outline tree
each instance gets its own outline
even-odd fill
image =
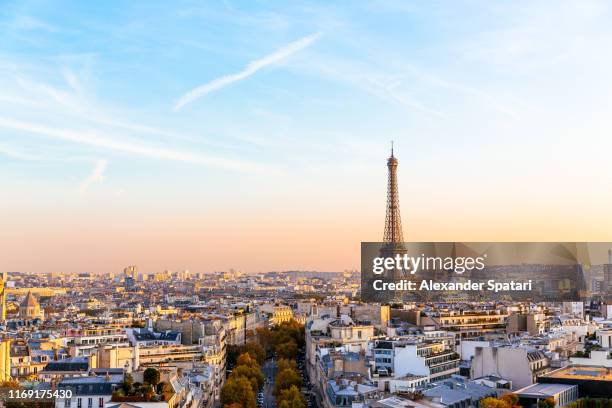
[[[511,408],[510,405],[506,401],[492,397],[488,397],[480,401],[480,408]]]
[[[245,377],[240,376],[238,377],[230,377],[221,390],[221,401],[224,406],[234,404],[238,404],[243,408],[256,408],[256,403],[255,394],[253,391],[251,382]]]
[[[274,336],[271,330],[267,327],[260,327],[256,329],[256,333],[258,342],[263,347],[265,351],[270,351],[271,348],[273,344],[273,338]]]
[[[228,368],[233,368],[236,364],[237,360],[239,356],[242,352],[241,346],[235,345],[229,345],[228,344],[226,357]]]
[[[262,386],[263,387],[265,379],[264,376],[259,367],[243,365],[238,365],[233,371],[230,377],[239,377],[241,376],[247,378],[253,385],[253,390],[256,394]]]
[[[143,397],[145,401],[151,401],[151,400],[155,394],[155,392],[153,386],[149,383],[145,383],[138,389],[138,393]]]
[[[145,370],[143,374],[143,378],[145,383],[152,385],[154,388],[160,381],[160,374],[158,370],[150,367]]]
[[[540,400],[538,402],[538,408],[554,408],[556,404],[554,399],[552,398],[546,398],[548,399]]]
[[[20,389],[21,387],[18,381],[16,380],[8,380],[0,382],[0,388],[7,389]]]
[[[518,407],[518,401],[519,399],[517,395],[515,394],[510,393],[503,395],[501,398],[501,400],[506,402],[510,407]]]
[[[122,383],[122,388],[124,392],[124,395],[127,395],[132,391],[134,382],[133,379],[132,375],[128,373],[124,374],[124,379]]]
[[[259,368],[259,365],[255,359],[248,353],[243,353],[238,357],[237,362],[237,366],[242,366],[255,367]]]
[[[289,322],[284,322],[277,326],[273,329],[277,335],[279,339],[277,342],[285,342],[285,340],[280,340],[283,336],[288,336],[293,339],[296,343],[298,347],[303,347],[305,344],[305,336],[304,325],[294,320],[287,321]]]
[[[295,359],[297,355],[298,351],[298,347],[295,341],[290,339],[284,343],[280,343],[275,346],[275,350],[280,358],[291,359]]]
[[[300,387],[302,383],[302,379],[300,375],[296,371],[292,369],[284,369],[278,373],[276,379],[274,389],[274,395],[279,396],[282,390],[288,389],[292,386]]]
[[[297,371],[297,364],[295,360],[283,359],[279,359],[278,364],[277,371],[280,372],[286,369],[291,369],[295,371]]]
[[[264,363],[266,357],[266,353],[262,346],[257,343],[253,342],[249,342],[244,346],[243,351],[247,353],[259,363],[260,365]]]
[[[277,398],[277,401],[279,408],[306,408],[306,403],[297,386],[293,385],[288,389],[282,390],[280,394]]]

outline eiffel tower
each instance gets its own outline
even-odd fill
[[[380,252],[382,257],[394,257],[398,254],[402,255],[408,253],[403,241],[403,233],[400,212],[399,195],[397,181],[397,174],[398,160],[394,155],[393,142],[391,142],[391,155],[387,160],[388,174],[387,201],[383,244]],[[412,275],[407,271],[402,269],[396,269],[392,271],[393,275],[388,277],[397,282],[403,279],[411,279]],[[400,302],[403,298],[401,292],[396,292],[394,301]]]
[[[393,142],[391,142],[391,156],[387,159],[388,175],[388,179],[387,202],[384,233],[383,242],[392,245],[403,244],[403,234],[400,213],[399,196],[397,182],[397,174],[398,160],[394,155],[393,146]]]

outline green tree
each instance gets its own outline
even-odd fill
[[[241,346],[237,345],[228,345],[227,348],[226,358],[227,364],[229,368],[233,368],[236,364],[238,357],[242,354],[242,350]]]
[[[154,388],[160,381],[160,374],[158,370],[150,367],[150,368],[145,369],[143,376],[144,382],[153,386]]]
[[[128,373],[124,374],[124,379],[122,383],[122,388],[124,392],[124,395],[129,395],[132,391],[134,382],[133,379],[132,375]]]
[[[154,395],[155,397],[155,391],[153,387],[150,383],[144,383],[138,390],[138,394],[146,401],[151,401],[153,397]]]

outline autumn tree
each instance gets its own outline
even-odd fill
[[[239,376],[237,377],[229,378],[225,385],[222,387],[220,396],[222,405],[226,406],[234,404],[238,404],[242,408],[256,408],[256,401],[251,382],[245,377]]]
[[[247,378],[253,384],[253,390],[256,394],[264,384],[264,376],[259,366],[238,365],[233,371],[230,377],[239,377],[241,376]]]
[[[519,399],[517,395],[512,393],[509,393],[504,395],[499,399],[506,402],[510,407],[519,407],[518,403]]]
[[[282,390],[277,398],[277,403],[279,408],[306,408],[306,402],[299,390],[294,384],[290,388]]]
[[[288,389],[292,386],[300,387],[302,383],[302,379],[300,375],[294,369],[287,368],[277,373],[274,389],[274,395],[277,396],[282,392],[282,390]]]
[[[284,359],[280,359],[278,362],[277,371],[280,372],[286,369],[291,369],[297,371],[297,364],[295,360]]]
[[[250,342],[243,346],[243,353],[247,353],[259,363],[260,365],[264,363],[266,357],[266,353],[264,349],[260,344],[254,342]]]
[[[511,408],[510,404],[506,401],[496,398],[492,397],[488,397],[480,401],[479,407],[482,408]]]
[[[554,408],[556,404],[554,399],[552,398],[546,398],[548,399],[540,400],[538,402],[538,408]]]

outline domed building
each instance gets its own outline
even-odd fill
[[[29,290],[25,298],[22,302],[19,307],[19,317],[25,319],[29,320],[39,318],[43,318],[44,311],[40,309],[40,304],[34,295]]]

